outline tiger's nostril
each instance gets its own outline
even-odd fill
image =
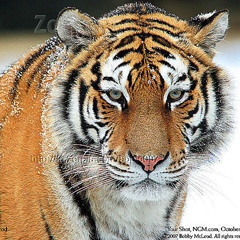
[[[165,155],[161,154],[157,156],[149,155],[151,156],[145,156],[131,155],[132,159],[137,163],[141,165],[142,165],[144,171],[148,173],[153,172],[157,165],[162,163],[167,158],[169,154],[168,153]]]

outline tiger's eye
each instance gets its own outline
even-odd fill
[[[122,98],[123,95],[121,91],[115,90],[110,90],[108,94],[111,99],[116,101]]]
[[[177,101],[181,99],[184,93],[184,91],[180,89],[177,89],[170,91],[169,96],[172,102],[173,101]]]

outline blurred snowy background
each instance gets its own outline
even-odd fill
[[[228,71],[233,83],[236,85],[233,92],[236,96],[236,101],[232,104],[238,107],[235,114],[237,121],[235,132],[227,150],[224,151],[218,163],[205,167],[199,172],[194,174],[193,184],[190,190],[182,223],[183,227],[203,225],[208,227],[231,226],[240,227],[240,158],[239,154],[240,146],[240,77],[240,6],[239,1],[227,1],[223,0],[213,1],[170,1],[159,1],[155,0],[150,2],[180,16],[182,18],[186,19],[199,13],[211,11],[215,9],[219,10],[228,8],[230,11],[230,27],[229,34],[225,41],[218,45],[218,52],[215,59],[217,63]],[[104,13],[120,5],[130,1],[95,1],[58,1],[58,4],[48,1],[21,1],[8,0],[0,3],[0,71],[4,69],[8,65],[19,58],[33,46],[42,42],[53,34],[52,24],[51,20],[56,18],[58,11],[67,6],[75,6],[84,11],[96,17],[100,16]],[[36,33],[36,27],[39,21],[35,16],[44,15],[46,18],[41,27],[47,31]]]

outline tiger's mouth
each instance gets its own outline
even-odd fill
[[[184,159],[177,163],[178,164],[173,164],[171,154],[169,151],[165,156],[157,156],[145,157],[133,155],[129,150],[126,161],[128,162],[129,166],[124,166],[113,161],[109,161],[107,165],[108,172],[115,181],[118,187],[134,186],[138,186],[140,187],[144,186],[150,188],[156,185],[167,185],[169,184],[174,185],[174,183],[182,180],[186,174],[188,167],[188,161]]]
[[[146,157],[140,161],[136,157],[133,159],[134,155],[130,154],[126,157],[128,157],[129,166],[125,166],[114,162],[112,166],[110,161],[107,165],[108,173],[112,179],[115,184],[116,189],[118,190],[123,199],[127,199],[137,201],[154,201],[163,200],[167,191],[169,194],[181,186],[186,186],[185,182],[187,181],[188,171],[188,162],[184,160],[180,163],[174,166],[173,167],[171,153],[166,154],[164,158],[161,157],[158,164],[156,164],[157,160],[156,157],[150,157],[146,159]]]

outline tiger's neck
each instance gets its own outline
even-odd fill
[[[179,226],[182,212],[179,212],[185,201],[185,192],[182,186],[174,190],[164,186],[165,190],[165,196],[159,201],[135,201],[121,198],[117,188],[115,192],[108,189],[91,190],[87,193],[88,197],[96,229],[97,234],[101,240],[125,239],[138,240],[150,239],[149,240],[165,239],[169,233],[170,229],[177,229]]]

